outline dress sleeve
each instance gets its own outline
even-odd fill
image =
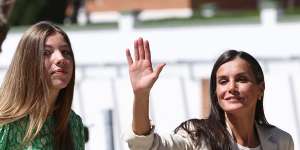
[[[130,149],[133,150],[193,150],[194,148],[192,141],[184,131],[180,131],[175,134],[162,135],[158,135],[160,134],[154,132],[154,126],[152,126],[150,134],[145,136],[136,135],[131,129],[126,132],[123,137],[126,142],[127,142]]]
[[[8,143],[9,129],[9,124],[4,124],[6,125],[0,125],[0,149],[2,150],[6,149],[7,143]]]
[[[84,143],[85,145],[85,138],[84,127],[80,116],[79,116],[74,112],[72,110],[70,118],[71,123],[70,124],[70,125],[72,132],[73,140],[75,149],[78,150],[84,150],[85,146]]]

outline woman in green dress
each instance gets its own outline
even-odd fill
[[[80,150],[84,149],[84,134],[83,125],[80,117],[71,110],[74,89],[75,75],[75,66],[74,57],[70,41],[66,33],[60,27],[48,22],[41,22],[34,25],[27,30],[21,38],[0,89],[0,150],[9,149],[7,150],[30,149],[36,150],[45,149],[66,150],[71,149]]]

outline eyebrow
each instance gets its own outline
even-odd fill
[[[222,76],[218,76],[215,78],[219,79],[226,78],[226,76],[224,75],[220,75]]]
[[[59,46],[61,48],[68,48],[70,47],[66,44]],[[54,48],[50,45],[45,44],[45,46],[43,47],[48,48]]]
[[[236,76],[241,76],[246,75],[247,77],[247,73],[245,72],[241,72],[235,75]],[[223,75],[215,77],[218,79],[219,78],[226,78],[228,76],[226,75]]]

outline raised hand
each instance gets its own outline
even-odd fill
[[[133,60],[129,49],[126,49],[126,54],[129,68],[129,72],[131,83],[133,90],[134,94],[133,113],[132,128],[134,133],[138,135],[144,135],[148,134],[151,128],[150,124],[149,115],[149,99],[150,91],[153,85],[157,79],[165,64],[159,64],[155,70],[153,70],[152,66],[150,48],[149,43],[146,39],[145,42],[142,38],[138,38],[138,39],[134,41],[134,60]]]
[[[145,42],[142,38],[138,38],[138,39],[134,41],[134,62],[133,60],[129,49],[126,49],[127,63],[128,61],[130,79],[134,93],[135,94],[149,94],[151,89],[153,85],[157,79],[165,64],[159,64],[155,70],[153,70],[151,59],[151,55],[149,43],[146,39]]]

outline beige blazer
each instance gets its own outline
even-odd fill
[[[150,134],[146,136],[140,136],[136,135],[130,130],[125,134],[123,138],[127,141],[128,145],[131,150],[209,150],[206,146],[199,147],[195,147],[192,141],[189,137],[186,132],[180,130],[177,134],[160,135],[153,132],[154,128],[153,127]],[[294,145],[292,137],[286,132],[276,127],[269,128],[261,126],[256,123],[256,127],[258,134],[262,150],[294,150]]]
[[[263,150],[294,150],[294,144],[291,135],[284,131],[276,127],[269,128],[261,126],[257,124],[256,123],[256,127],[261,145]]]

